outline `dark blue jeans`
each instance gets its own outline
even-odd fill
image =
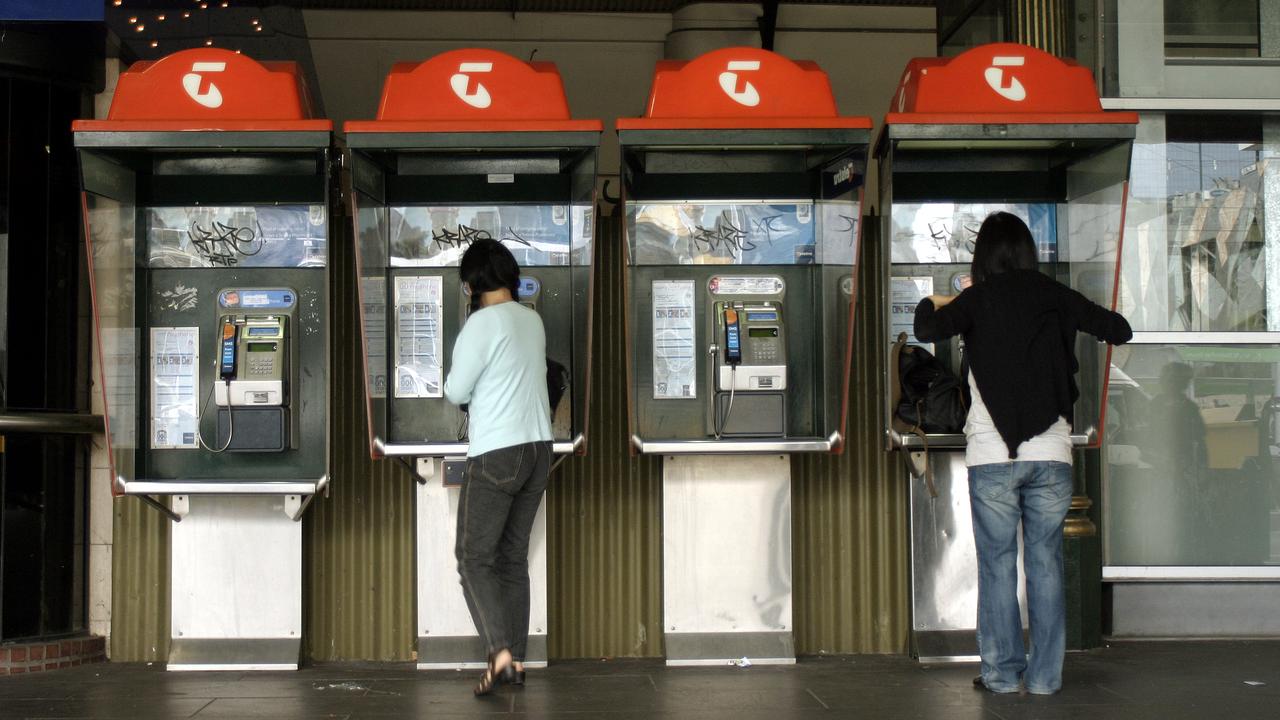
[[[531,531],[546,487],[552,452],[550,442],[534,442],[499,449],[468,459],[458,508],[456,554],[462,588],[468,609],[488,654],[508,647],[514,660],[522,662],[525,657],[529,624],[530,589],[528,555]]]
[[[1071,464],[1045,461],[1017,461],[975,466],[968,468],[972,517],[979,572],[977,635],[983,683],[994,692],[1017,692],[1021,683],[1032,694],[1052,694],[1060,689],[1065,646],[1065,594],[1062,546],[1064,520],[1070,505],[1073,487]],[[1024,647],[1017,592],[1018,530],[1021,522],[1031,644],[1029,659]]]

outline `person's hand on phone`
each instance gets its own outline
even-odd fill
[[[936,309],[939,309],[950,303],[956,297],[949,295],[929,295],[928,297]]]

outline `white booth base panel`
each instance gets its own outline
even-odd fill
[[[455,553],[457,514],[461,487],[444,485],[442,469],[438,458],[431,476],[417,488],[417,665],[418,669],[484,669],[487,653],[478,636],[464,598],[459,578]],[[525,663],[528,668],[545,667],[547,660],[546,504],[544,499],[535,521],[530,540],[529,563],[531,606],[529,636]]]
[[[931,497],[924,479],[910,479],[911,533],[912,652],[922,663],[978,661],[976,634],[978,574],[964,452],[934,450],[929,453],[938,497]],[[1028,626],[1021,540],[1019,531],[1018,593],[1023,625]]]
[[[167,670],[297,670],[299,662],[302,630],[302,525],[286,516],[284,496],[268,495],[250,496],[189,495],[189,513],[179,522],[171,523],[171,642]]]
[[[668,665],[706,665],[740,663],[745,659],[752,664],[789,664],[795,662],[792,614],[791,464],[787,455],[751,455],[717,456],[680,455],[663,458],[663,524],[664,638]]]

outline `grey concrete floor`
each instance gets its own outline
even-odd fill
[[[137,720],[168,718],[482,718],[513,714],[533,718],[768,720],[835,718],[990,720],[1081,718],[1101,719],[1280,718],[1280,641],[1207,642],[1110,642],[1104,649],[1067,655],[1064,690],[1056,696],[996,696],[973,689],[974,664],[923,666],[904,656],[860,656],[806,659],[793,666],[667,668],[657,661],[622,660],[557,662],[545,670],[531,670],[525,689],[502,688],[495,696],[476,700],[469,691],[477,672],[418,672],[405,665],[318,665],[295,672],[247,673],[166,673],[158,666],[108,663],[35,675],[0,678],[0,718],[115,718]]]

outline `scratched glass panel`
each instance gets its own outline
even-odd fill
[[[153,207],[146,210],[148,265],[153,268],[305,267],[325,267],[327,238],[327,214],[325,205],[210,207]]]
[[[507,205],[430,205],[389,207],[390,254],[392,267],[449,267],[458,265],[463,254],[473,241],[484,239],[497,239],[510,250],[521,267],[570,266],[571,252],[589,250],[589,243],[574,240],[574,227],[583,228],[584,224],[573,222],[569,205],[511,204]]]
[[[1028,225],[1036,241],[1041,262],[1057,262],[1056,206],[1046,203],[968,203],[927,202],[893,204],[891,220],[891,263],[968,263],[972,261],[974,242],[982,222],[989,214],[999,211],[1009,212],[1022,218]]]
[[[814,205],[811,201],[781,201],[688,203],[656,202],[631,204],[628,208],[628,223],[633,263],[639,265],[728,264],[733,265],[811,265],[817,262]]]

